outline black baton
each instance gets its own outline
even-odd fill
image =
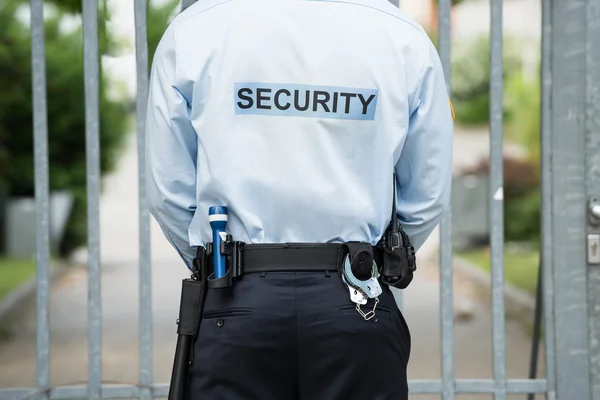
[[[170,400],[182,400],[186,398],[186,390],[188,374],[190,366],[189,363],[190,354],[193,343],[193,337],[186,335],[179,335],[177,341],[175,356],[171,379],[168,398]]]
[[[206,271],[206,264],[204,260],[205,253],[203,248],[194,263],[195,265],[195,270],[191,279],[183,279],[182,285],[181,299],[177,332],[178,336],[170,384],[168,398],[168,400],[184,400],[187,398],[188,376],[192,366],[193,360],[192,356],[194,343],[197,335],[201,320],[207,286]]]

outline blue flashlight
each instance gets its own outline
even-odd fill
[[[226,206],[213,206],[209,208],[209,221],[212,229],[213,245],[214,275],[214,279],[222,278],[226,273],[226,261],[225,256],[221,254],[220,250],[222,241],[226,240],[226,233],[225,231],[228,219],[228,211]]]

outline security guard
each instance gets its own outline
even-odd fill
[[[407,371],[411,346],[410,332],[391,291],[407,286],[393,281],[409,269],[414,272],[414,253],[432,232],[449,202],[452,163],[453,115],[438,54],[423,29],[386,0],[200,0],[177,16],[167,29],[158,46],[152,65],[147,124],[148,204],[164,233],[199,282],[217,282],[212,254],[227,256],[227,282],[197,291],[203,300],[191,308],[199,310],[189,351],[189,371],[184,383],[188,399],[263,400],[399,400],[408,398]],[[214,206],[226,207],[227,235],[214,247],[209,210]],[[195,314],[181,311],[181,318]]]

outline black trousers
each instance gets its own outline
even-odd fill
[[[409,329],[388,287],[384,285],[376,310],[377,322],[365,321],[355,309],[348,292],[337,272],[275,272],[246,274],[230,288],[208,290],[198,338],[194,346],[194,363],[188,392],[191,400],[408,400],[407,371],[411,345]]]

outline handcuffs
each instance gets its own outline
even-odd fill
[[[376,262],[373,260],[371,272],[371,277],[365,280],[360,280],[353,274],[350,259],[349,253],[344,260],[341,272],[342,279],[349,291],[351,301],[356,304],[355,308],[358,313],[363,317],[365,321],[368,321],[375,317],[375,311],[379,301],[378,297],[382,294],[382,289],[378,280],[379,276],[379,272]],[[375,299],[375,303],[370,311],[364,312],[361,307],[362,305],[366,305],[369,299]],[[377,318],[373,321],[376,322]]]

